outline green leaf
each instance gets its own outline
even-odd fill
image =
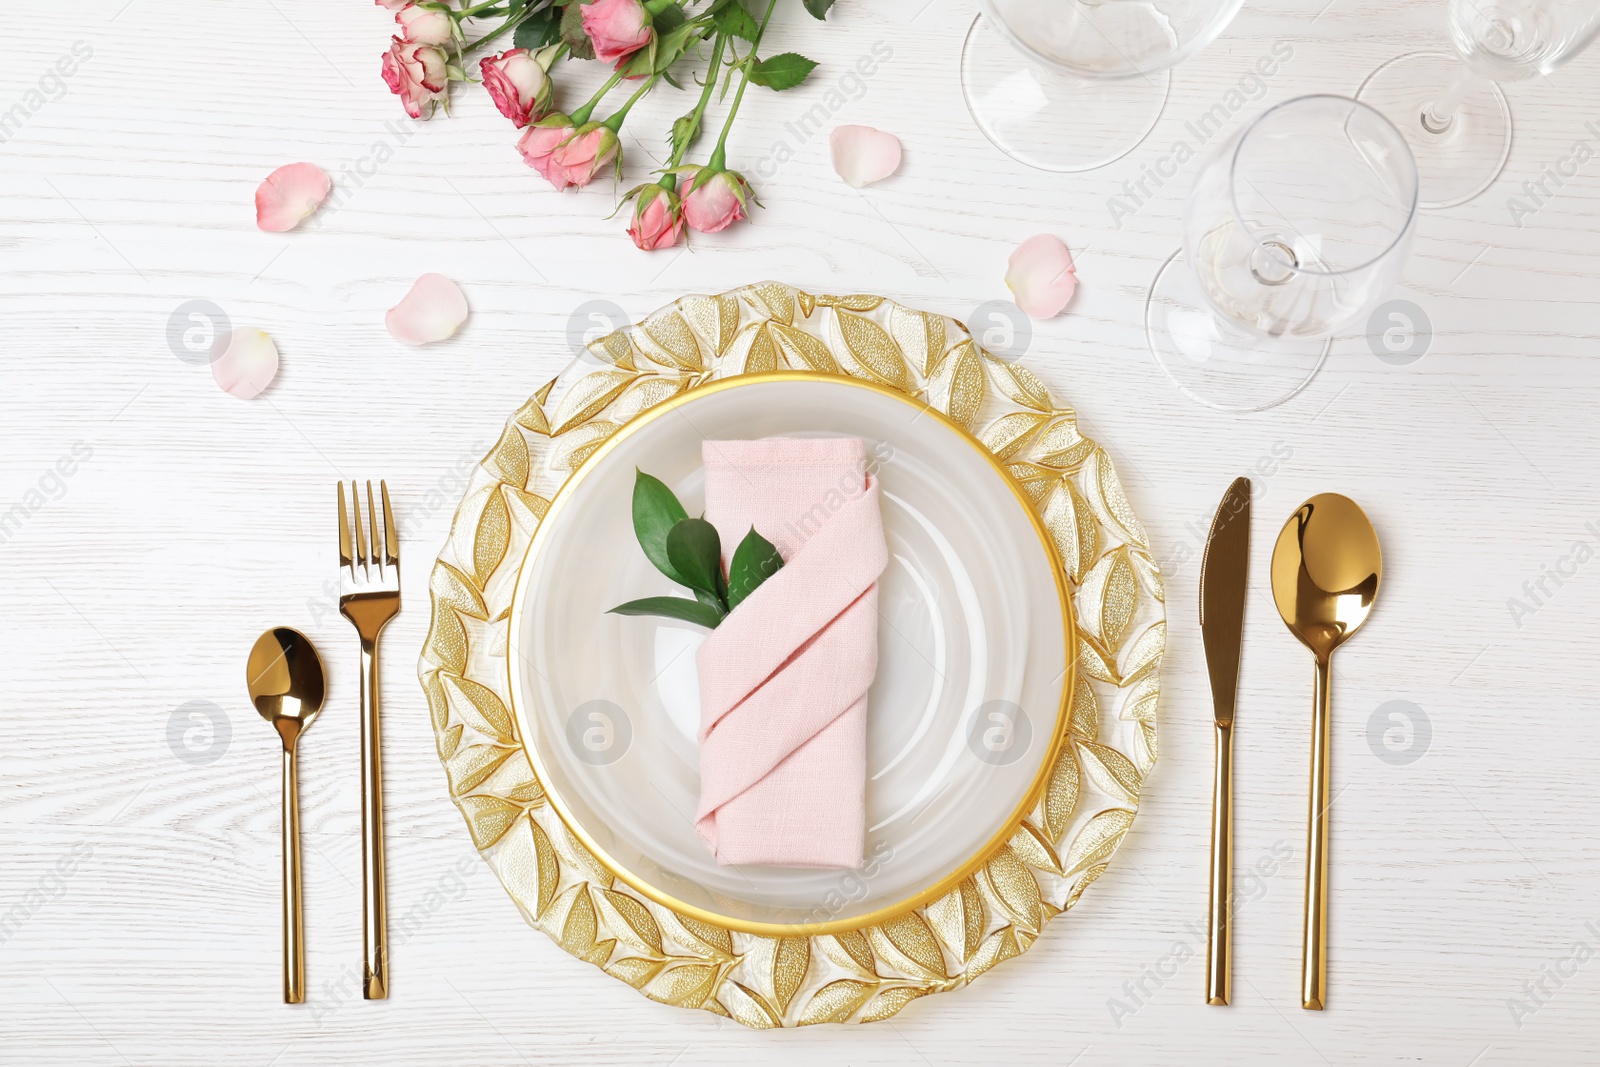
[[[802,84],[818,63],[796,53],[784,53],[756,63],[750,70],[750,82],[780,91]]]
[[[835,0],[803,0],[805,9],[818,20],[824,19]]]
[[[688,585],[670,563],[667,548],[668,535],[674,526],[687,517],[686,511],[673,492],[661,480],[637,470],[632,502],[632,517],[636,536],[648,559],[667,577],[680,584]]]
[[[738,546],[730,562],[728,578],[728,603],[730,612],[783,566],[783,561],[776,547],[759,534],[752,527]]]
[[[681,10],[676,5],[669,5],[651,16],[651,21],[658,35],[662,35],[684,24],[686,20]]]
[[[620,68],[625,77],[641,77],[653,74],[662,74],[682,57],[693,42],[699,39],[701,30],[698,24],[686,22],[670,31],[656,36],[650,45],[633,54]]]
[[[595,54],[592,43],[583,30],[581,7],[581,3],[571,3],[563,8],[559,24],[560,37],[569,45],[569,55],[575,59],[593,59]]]
[[[742,38],[747,41],[755,42],[759,36],[759,27],[753,18],[740,2],[734,0],[716,11],[713,22],[718,31]]]
[[[513,37],[514,47],[534,51],[557,41],[561,38],[560,29],[561,10],[557,8],[551,7],[533,14],[517,25]]]
[[[696,591],[716,595],[720,594],[720,539],[714,526],[702,518],[685,518],[676,523],[666,537],[666,548],[668,561],[678,576],[678,581]]]
[[[610,609],[609,613],[631,616],[658,616],[684,621],[714,629],[722,620],[725,614],[720,608],[683,598],[662,596],[646,598],[629,602]]]

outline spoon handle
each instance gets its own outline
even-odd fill
[[[1328,835],[1330,798],[1329,741],[1331,710],[1331,661],[1320,656],[1316,662],[1316,672],[1312,736],[1302,970],[1302,1001],[1304,1009],[1323,1010],[1326,1001]]]
[[[283,991],[285,1003],[295,1004],[304,1003],[304,973],[305,969],[299,812],[296,750],[286,745],[283,750],[282,811],[283,921]]]

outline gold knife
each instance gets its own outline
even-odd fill
[[[1208,1004],[1227,1005],[1231,995],[1232,828],[1231,795],[1232,732],[1237,691],[1248,564],[1252,482],[1243,476],[1230,485],[1216,511],[1204,551],[1200,581],[1199,610],[1203,644],[1213,697],[1216,749],[1213,795],[1206,995]]]

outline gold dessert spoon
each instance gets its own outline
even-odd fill
[[[1360,506],[1340,494],[1318,494],[1303,504],[1286,522],[1277,540],[1272,561],[1272,586],[1277,608],[1291,632],[1315,654],[1315,679],[1303,940],[1302,1001],[1305,1009],[1322,1010],[1326,999],[1327,909],[1330,693],[1331,654],[1365,622],[1376,599],[1383,567],[1377,534]]]
[[[304,941],[296,747],[300,736],[317,717],[324,700],[324,674],[321,659],[309,639],[294,629],[278,627],[261,634],[250,652],[247,669],[247,687],[256,710],[279,732],[283,747],[282,820],[283,913],[283,987],[285,1003],[295,1004],[304,1002]]]

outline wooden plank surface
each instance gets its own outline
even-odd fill
[[[1250,418],[1211,414],[1174,393],[1146,350],[1142,320],[1148,283],[1177,244],[1189,168],[1133,215],[1114,221],[1106,203],[1280,41],[1294,54],[1234,122],[1292,94],[1352,91],[1373,67],[1402,51],[1445,47],[1443,3],[1305,0],[1249,7],[1215,44],[1175,71],[1168,109],[1145,145],[1106,169],[1067,177],[1031,171],[992,150],[962,105],[957,58],[973,5],[953,0],[845,0],[825,28],[793,12],[773,38],[823,61],[808,88],[751,97],[731,155],[761,180],[757,221],[676,254],[644,256],[625,241],[608,186],[556,196],[516,157],[512,132],[481,92],[458,92],[454,117],[410,124],[376,77],[387,15],[369,4],[271,0],[260,5],[94,0],[15,13],[0,73],[0,110],[24,106],[0,150],[0,512],[26,502],[27,519],[0,544],[0,669],[7,705],[0,769],[0,1060],[46,1064],[836,1064],[1417,1063],[1446,1065],[1592,1062],[1600,944],[1600,742],[1592,622],[1599,611],[1600,161],[1589,161],[1533,216],[1515,220],[1506,201],[1583,141],[1600,150],[1600,53],[1509,91],[1517,135],[1505,174],[1477,201],[1424,217],[1400,288],[1433,322],[1432,350],[1404,368],[1377,359],[1362,336],[1342,337],[1318,381],[1284,407]],[[425,577],[459,494],[459,472],[491,443],[505,414],[570,359],[569,322],[607,300],[634,320],[676,296],[772,277],[816,290],[877,292],[958,317],[1007,294],[1001,279],[1012,247],[1045,230],[1077,249],[1082,290],[1068,315],[1036,326],[1027,359],[1111,451],[1168,572],[1170,634],[1159,763],[1113,871],[1023,959],[881,1025],[768,1034],[648,1002],[528,930],[474,850],[447,794],[413,664],[426,627]],[[1373,514],[1387,559],[1380,609],[1336,663],[1331,1009],[1301,1012],[1297,996],[1311,663],[1270,606],[1265,545],[1293,506],[1323,489],[1349,493]],[[355,647],[327,594],[334,480],[383,476],[408,526],[407,609],[390,630],[384,665],[391,911],[411,932],[396,949],[390,1002],[361,1003]],[[1201,537],[1223,486],[1262,461],[1237,741],[1237,876],[1250,901],[1237,922],[1235,1005],[1202,1003],[1211,728],[1194,606]],[[242,662],[256,631],[274,623],[301,626],[330,653],[332,706],[302,746],[311,1003],[296,1011],[278,1004],[277,742],[243,699]],[[168,348],[168,316],[198,298],[274,335],[284,369],[266,397],[243,404]],[[823,135],[794,125],[879,41],[893,54],[829,118],[897,131],[907,144],[901,174],[862,193],[833,177]],[[406,350],[385,335],[382,314],[426,270],[458,279],[474,307],[468,328],[448,344]],[[303,158],[334,172],[341,200],[299,234],[256,231],[250,196],[271,168]],[[1420,709],[1432,731],[1422,759],[1397,766],[1368,741],[1394,700]],[[194,700],[221,709],[213,763],[179,759],[168,729]],[[639,109],[626,184],[635,182],[681,98],[659,93]],[[45,77],[76,45],[90,52],[60,84]]]

